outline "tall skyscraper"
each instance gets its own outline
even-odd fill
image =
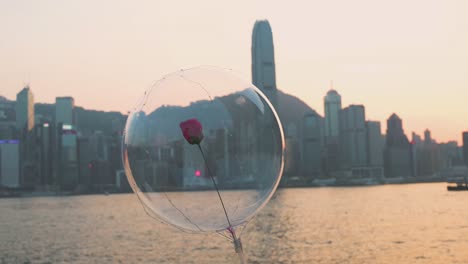
[[[339,148],[339,113],[341,110],[341,97],[336,90],[330,89],[324,98],[324,115],[325,113],[324,121],[325,157],[325,172],[330,176],[331,172],[339,170],[340,165]]]
[[[439,170],[439,149],[437,145],[433,139],[432,139],[430,130],[426,129],[424,132],[424,144],[421,145],[419,149],[417,164],[419,165],[417,171],[420,176],[427,176],[433,174]]]
[[[55,154],[55,178],[60,186],[63,190],[74,190],[78,184],[78,169],[79,165],[78,160],[78,140],[75,126],[74,101],[73,97],[57,97],[55,105],[55,147],[56,145]]]
[[[277,92],[275,70],[274,49],[272,31],[269,22],[266,20],[260,20],[255,23],[252,36],[252,83],[259,88],[269,99],[274,107],[277,108]]]
[[[53,184],[54,182],[52,169],[53,169],[52,156],[53,158],[53,149],[52,132],[53,128],[51,124],[47,122],[36,124],[34,131],[34,135],[36,144],[37,162],[36,169],[39,173],[40,179],[39,184],[45,187]]]
[[[341,164],[343,169],[347,169],[367,166],[367,151],[365,109],[363,105],[350,105],[340,111],[339,115],[340,139],[340,144]]]
[[[407,138],[404,132],[402,124],[402,120],[395,114],[392,114],[387,121],[387,129],[386,140],[386,144],[392,146],[405,146],[409,143]]]
[[[330,139],[339,136],[339,118],[338,116],[341,109],[341,97],[336,90],[332,90],[334,89],[328,91],[326,96],[324,97],[325,129],[325,137]]]
[[[468,166],[468,131],[462,133],[463,141],[463,159],[466,166]]]
[[[396,114],[392,114],[387,121],[386,147],[385,148],[384,157],[385,177],[408,177],[413,175],[411,152],[410,144],[403,130],[402,121]]]
[[[35,118],[34,101],[34,97],[29,86],[25,86],[17,95],[16,100],[16,128],[19,133],[17,135],[19,139],[19,150],[20,160],[19,164],[20,170],[20,184],[24,187],[31,188],[38,182],[38,174],[36,166],[35,143],[33,132]]]
[[[302,128],[303,126],[303,137],[302,144],[300,144],[302,148],[301,154],[302,164],[302,175],[308,178],[320,177],[322,174],[322,143],[321,126],[322,119],[314,112],[304,114]]]
[[[56,126],[60,123],[66,125],[75,125],[74,103],[74,99],[71,97],[58,97],[56,98],[55,109],[55,122]]]
[[[427,144],[432,144],[432,141],[431,134],[430,130],[426,129],[424,132],[424,143]]]
[[[374,167],[383,167],[383,151],[384,145],[383,138],[381,132],[381,127],[380,122],[376,121],[367,121],[366,124],[367,143],[368,157],[368,165]]]
[[[34,97],[31,90],[29,86],[24,87],[17,95],[16,100],[16,128],[20,131],[26,131],[28,132],[32,130],[34,126]]]
[[[423,141],[420,135],[419,135],[412,131],[412,135],[410,145],[411,163],[412,171],[412,175],[418,177],[416,176],[420,176],[421,168],[420,157],[422,150]]]
[[[59,132],[57,137],[59,141],[57,145],[57,152],[56,150],[57,158],[56,168],[57,170],[57,179],[63,191],[64,190],[74,190],[78,184],[79,170],[78,166],[79,166],[77,143],[78,143],[77,135],[76,131],[72,129],[69,125],[64,125],[60,128],[59,126]]]

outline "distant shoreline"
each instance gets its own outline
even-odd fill
[[[431,176],[429,177],[406,177],[388,178],[384,178],[378,179],[378,178],[344,179],[316,179],[312,181],[307,183],[298,181],[297,182],[291,181],[281,183],[280,188],[309,187],[343,187],[366,186],[371,186],[393,184],[410,184],[423,183],[442,182],[446,182],[446,178],[442,177],[437,177]]]
[[[424,178],[387,178],[382,181],[378,181],[374,179],[356,179],[340,180],[326,179],[318,180],[308,183],[290,182],[286,183],[282,182],[278,189],[301,188],[311,188],[356,187],[363,187],[385,185],[387,185],[429,183],[439,183],[446,182],[446,179],[441,177],[428,177]],[[44,192],[13,191],[7,192],[0,193],[0,199],[5,198],[24,198],[47,197],[60,197],[71,196],[94,195],[103,195],[118,194],[133,193],[131,192],[54,192]],[[207,188],[196,190],[194,191],[201,191],[212,190]],[[238,190],[241,188],[232,188],[231,190]],[[171,192],[179,192],[175,190]],[[184,191],[183,189],[178,191]]]

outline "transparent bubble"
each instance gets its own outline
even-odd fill
[[[239,78],[232,71],[211,67],[198,67],[173,73],[159,80],[147,91],[128,117],[123,144],[123,159],[127,177],[131,186],[144,206],[147,212],[165,222],[187,231],[220,231],[241,226],[254,216],[268,201],[279,183],[283,167],[284,139],[280,121],[269,101],[254,85]],[[182,122],[194,119],[198,121],[203,134],[185,138],[181,126]]]

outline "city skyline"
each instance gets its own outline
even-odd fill
[[[426,127],[423,131],[406,131],[404,128],[404,133],[409,139],[411,135],[420,137],[418,136],[424,135],[428,132],[432,135],[432,131],[430,127]],[[460,140],[454,139],[449,139],[445,141],[441,141],[434,137],[431,138],[436,141],[434,142],[442,143],[455,142],[461,146],[463,146],[463,133],[466,133],[465,130],[459,132],[460,134]],[[61,97],[55,97],[55,103],[43,102],[37,102],[33,100],[35,104],[36,103],[40,104],[51,105],[55,104],[59,101],[67,100],[71,100],[73,106],[74,104],[74,98],[71,96],[65,96]],[[122,112],[110,110],[96,109],[91,109],[81,106],[84,109],[94,111],[116,112],[125,115],[130,112]],[[330,94],[330,92],[337,93],[337,91],[331,88],[324,97],[323,108],[326,109],[326,99]],[[28,91],[32,90],[29,84],[28,84],[17,93],[20,94],[26,90]],[[383,121],[377,120],[373,120],[369,119],[368,122],[376,122],[384,124],[386,119]],[[343,107],[343,109],[356,106],[356,104],[350,104]],[[11,99],[4,97],[8,100],[12,102],[18,102],[14,99]],[[398,114],[393,111],[388,118]],[[382,130],[388,129],[388,126],[384,126]],[[318,112],[313,106],[312,109]],[[320,116],[325,119],[325,115]],[[382,133],[383,137],[387,133]],[[324,129],[327,130],[326,125],[325,125]],[[325,124],[328,124],[326,120],[325,122]],[[364,106],[363,104],[359,106]],[[0,95],[0,97],[4,95]],[[339,95],[341,101],[340,95]],[[34,113],[34,107],[33,110]]]
[[[239,103],[234,93],[221,91],[227,83],[214,81],[232,78],[225,70],[225,75],[200,67],[168,75],[147,92],[141,109],[128,115],[126,129],[123,133],[123,122],[127,117],[118,112],[102,112],[106,117],[106,132],[97,128],[99,112],[76,107],[74,98],[69,96],[57,96],[54,104],[35,104],[33,93],[28,84],[16,95],[16,101],[2,100],[0,112],[2,116],[0,134],[7,146],[0,149],[0,156],[9,157],[0,163],[0,167],[11,166],[0,173],[0,184],[9,184],[7,187],[50,190],[56,188],[67,191],[86,192],[111,188],[122,191],[120,152],[120,142],[124,133],[133,146],[127,148],[136,155],[133,164],[150,179],[159,179],[151,183],[154,189],[160,188],[155,183],[169,184],[173,188],[181,188],[192,181],[194,166],[184,148],[180,148],[176,131],[177,125],[166,125],[176,120],[186,120],[193,117],[203,119],[205,126],[210,123],[217,124],[209,129],[212,143],[224,148],[215,147],[211,150],[243,150],[246,154],[253,149],[261,149],[270,144],[242,143],[251,140],[268,139],[268,132],[273,125],[267,115],[255,116],[266,111],[252,111],[245,105],[235,110]],[[272,29],[268,20],[256,20],[252,32],[252,82],[260,88],[276,108],[285,137],[281,147],[284,152],[284,176],[281,186],[322,184],[320,180],[327,179],[328,184],[384,184],[387,180],[401,182],[442,180],[463,164],[462,149],[456,142],[439,143],[432,138],[430,130],[424,129],[424,139],[413,131],[410,140],[405,133],[402,119],[394,111],[387,120],[386,136],[382,135],[380,121],[367,120],[365,104],[353,104],[343,107],[340,94],[333,88],[333,81],[323,100],[324,118],[298,98],[277,90]],[[231,163],[240,162],[241,167],[255,168],[257,163],[241,162],[222,151],[222,155],[210,153],[224,164],[222,171],[226,177],[233,174]],[[144,154],[148,145],[157,148],[158,162]],[[243,91],[252,84],[239,80],[227,84]],[[200,98],[200,93],[209,92],[219,104]],[[268,129],[264,130],[246,121],[253,115],[253,123],[263,123]],[[180,173],[170,176],[165,172],[170,164]],[[161,101],[149,104],[151,95]],[[162,145],[152,145],[165,139],[169,141]],[[234,124],[229,129],[218,124]],[[462,147],[466,147],[465,133]],[[237,187],[248,182],[239,181]],[[166,92],[165,97],[161,97],[161,91]],[[91,120],[91,128],[85,124]],[[174,153],[165,156],[160,153]],[[234,137],[236,130],[240,136]],[[225,181],[235,183],[235,179]],[[213,109],[214,104],[221,108]],[[136,129],[128,131],[129,126]],[[15,116],[16,126],[12,122]]]
[[[463,107],[468,95],[464,88],[468,85],[467,72],[468,67],[467,37],[459,33],[468,27],[468,21],[460,10],[466,10],[467,3],[459,1],[436,2],[416,1],[409,4],[403,1],[381,4],[366,1],[350,4],[333,1],[317,6],[312,3],[299,2],[294,8],[298,14],[291,18],[282,11],[288,6],[276,3],[262,2],[255,3],[239,2],[226,9],[221,4],[213,2],[187,3],[187,8],[167,15],[162,11],[174,7],[170,2],[165,9],[158,3],[134,4],[129,6],[124,3],[114,4],[83,2],[71,6],[55,1],[40,3],[25,2],[1,3],[0,30],[6,40],[1,45],[0,54],[4,58],[0,63],[0,94],[12,100],[25,82],[30,82],[37,102],[53,103],[56,96],[73,96],[77,105],[90,109],[128,111],[151,83],[165,74],[186,67],[203,64],[211,64],[234,69],[250,80],[252,26],[257,19],[267,18],[272,25],[274,38],[277,88],[299,97],[323,116],[323,97],[330,88],[328,84],[331,79],[343,99],[342,105],[363,104],[369,120],[379,120],[382,124],[382,132],[386,130],[385,120],[395,111],[405,122],[404,130],[408,136],[413,131],[421,135],[427,127],[431,130],[433,138],[440,142],[455,140],[461,144],[461,132],[467,130],[468,109]],[[364,4],[368,7],[361,11],[358,4]],[[109,94],[113,94],[113,100],[105,100]],[[420,9],[421,4],[425,6],[424,13]],[[204,12],[204,5],[211,8]],[[419,19],[413,19],[416,12]]]

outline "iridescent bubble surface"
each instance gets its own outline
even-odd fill
[[[198,67],[173,73],[159,80],[147,91],[128,117],[123,145],[123,161],[130,184],[149,214],[161,220],[184,230],[199,232],[225,230],[230,226],[237,227],[242,225],[256,214],[268,201],[278,185],[282,173],[283,163],[284,139],[280,121],[268,100],[256,87],[240,78],[231,71],[212,67]],[[192,120],[201,127],[203,134],[196,138],[191,138],[183,132],[185,122]],[[216,186],[224,204],[225,212],[217,192]]]

